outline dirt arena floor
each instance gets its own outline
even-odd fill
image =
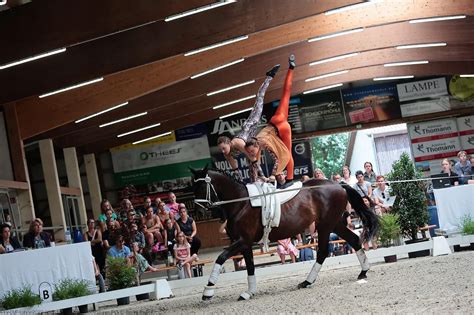
[[[173,291],[176,297],[165,300],[134,303],[127,307],[114,307],[101,309],[100,314],[110,314],[152,313],[161,314],[199,314],[274,313],[282,314],[291,313],[337,313],[401,313],[474,314],[474,250],[446,256],[404,259],[392,264],[378,264],[371,267],[366,284],[355,281],[361,267],[354,267],[322,271],[312,288],[298,290],[296,287],[299,282],[303,281],[306,275],[302,273],[261,277],[257,279],[258,293],[251,301],[237,301],[239,294],[246,289],[246,282],[228,283],[219,282],[215,297],[210,301],[205,302],[201,301],[202,288],[198,287],[187,288]]]

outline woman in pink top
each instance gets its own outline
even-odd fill
[[[169,196],[169,203],[165,205],[168,207],[170,217],[173,217],[175,220],[179,213],[179,205],[176,201],[176,197],[174,193],[170,191]]]
[[[189,244],[183,232],[179,232],[177,235],[177,242],[174,246],[174,250],[175,256],[177,262],[176,264],[178,268],[184,267],[188,278],[192,278],[191,271],[191,263],[199,259],[196,253],[191,256],[190,251],[191,246]]]
[[[280,257],[282,265],[286,263],[285,262],[286,255],[290,255],[293,264],[294,263],[296,262],[296,256],[298,253],[298,251],[295,246],[291,243],[291,238],[286,238],[288,239],[278,240],[278,242],[277,251]]]

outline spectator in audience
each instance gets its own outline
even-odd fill
[[[114,220],[110,220],[106,222],[106,228],[102,234],[103,248],[107,251],[111,246],[112,243],[113,245],[112,239],[112,235],[117,233],[116,231],[118,230],[119,226],[118,222]]]
[[[363,196],[362,198],[364,202],[364,203],[369,209],[371,211],[374,213],[375,213],[374,204],[371,199],[367,196]],[[376,236],[370,240],[372,244],[372,248],[375,249],[378,247],[377,240]],[[368,251],[369,249],[369,242],[364,242],[362,245],[365,250]]]
[[[335,255],[336,250],[339,248],[339,244],[332,243],[332,241],[340,240],[337,234],[335,233],[330,233],[328,247],[328,253],[329,257],[334,257]]]
[[[355,175],[357,180],[356,184],[353,185],[353,188],[357,190],[362,197],[366,196],[369,198],[373,197],[372,196],[372,188],[370,182],[365,181],[364,178],[364,174],[362,171],[358,170]]]
[[[373,199],[376,205],[375,209],[377,214],[386,213],[390,211],[393,203],[393,198],[394,198],[391,194],[390,190],[385,182],[384,176],[378,175],[376,181],[377,188],[373,190]]]
[[[20,249],[21,247],[20,243],[16,237],[11,236],[11,228],[9,224],[3,223],[5,224],[0,225],[1,234],[0,239],[0,254],[12,252],[17,249]]]
[[[364,163],[364,167],[365,171],[363,174],[364,178],[364,180],[368,182],[372,185],[372,184],[375,185],[376,179],[376,175],[374,171],[373,172],[373,167],[372,163],[367,161],[367,162]]]
[[[196,253],[192,254],[191,247],[188,243],[187,238],[183,232],[179,232],[177,235],[177,242],[174,247],[174,255],[176,259],[176,264],[178,268],[184,268],[188,278],[192,278],[191,271],[191,263],[199,259]]]
[[[344,167],[343,165],[342,172],[343,176],[341,181],[342,181],[347,184],[352,186],[356,184],[357,180],[354,175],[353,177],[351,174],[350,168],[346,165]]]
[[[164,243],[163,238],[161,232],[163,230],[163,226],[162,226],[158,216],[153,214],[153,209],[150,205],[150,207],[148,207],[146,211],[145,222],[146,228],[145,237],[148,245],[151,247],[155,244],[155,240],[156,241],[160,243]]]
[[[120,216],[120,220],[122,221],[126,221],[128,216],[128,212],[132,211],[133,209],[133,205],[129,199],[123,199],[121,203]]]
[[[114,236],[115,240],[115,245],[114,245],[108,250],[107,255],[111,257],[117,257],[128,258],[131,256],[131,252],[129,248],[125,245],[124,244],[124,236],[119,234],[118,234]]]
[[[166,211],[165,204],[164,202],[160,202],[158,206],[157,216],[158,216],[162,225],[165,226],[167,220],[170,219],[170,216],[168,212]]]
[[[159,206],[162,201],[160,197],[156,197],[154,203],[153,208],[154,214],[157,214],[159,210]],[[166,212],[168,212],[167,210]],[[166,211],[166,208],[165,209]]]
[[[169,253],[173,253],[173,249],[175,244],[176,244],[176,235],[177,237],[178,230],[176,226],[176,222],[174,222],[170,219],[167,219],[165,223],[165,231],[164,235],[165,239],[165,243],[168,248]]]
[[[146,244],[145,241],[145,237],[143,233],[139,230],[137,222],[132,222],[130,225],[130,234],[129,238],[131,243],[137,243],[140,250],[140,252],[142,251]]]
[[[296,256],[298,255],[298,251],[294,245],[292,243],[290,238],[285,239],[276,241],[278,242],[277,251],[280,257],[282,265],[286,263],[286,255],[290,255],[293,264],[294,263],[296,262]]]
[[[201,246],[201,240],[196,236],[197,230],[196,224],[192,218],[188,215],[186,207],[183,205],[179,210],[180,218],[176,221],[178,225],[180,232],[183,232],[186,237],[187,241],[191,246],[191,254],[197,254]]]
[[[35,248],[35,249],[39,248],[50,247],[50,235],[46,232],[43,231],[43,221],[39,218],[37,218],[30,223],[29,232],[24,235],[23,242],[23,246],[26,248]]]
[[[336,173],[332,175],[332,180],[337,183],[340,183],[342,179],[341,175],[338,173]]]
[[[354,230],[354,225],[352,222],[352,217],[351,212],[346,210],[343,214],[343,221],[344,219],[347,225],[347,228],[351,229],[349,230]],[[344,253],[346,254],[355,253],[356,251],[346,242],[344,245]]]
[[[105,258],[104,251],[102,245],[103,241],[102,238],[102,234],[100,230],[96,227],[96,223],[93,219],[89,219],[88,222],[86,231],[84,231],[83,236],[84,241],[90,241],[91,245],[92,254],[95,259],[95,261],[99,267],[100,271],[104,270],[105,264]]]
[[[472,167],[471,163],[467,158],[467,153],[464,151],[460,151],[457,155],[459,159],[459,160],[454,166],[454,171],[458,174],[459,178],[459,183],[460,185],[467,184],[469,179],[471,179],[472,171]]]
[[[316,168],[314,171],[313,175],[315,179],[327,179],[324,174],[322,170],[320,168]]]
[[[142,274],[146,271],[156,272],[158,269],[150,265],[146,259],[140,254],[140,246],[138,242],[133,242],[131,246],[132,250],[132,252],[130,256],[130,260],[132,265],[135,269],[137,273],[138,281],[136,282],[140,283],[140,278]]]
[[[458,185],[459,183],[459,181],[458,174],[452,171],[451,168],[451,164],[449,160],[447,159],[443,159],[441,163],[442,169],[441,173],[446,175],[450,180],[452,186]]]
[[[168,201],[170,201],[166,205],[168,208],[169,213],[170,217],[174,217],[176,220],[179,216],[179,205],[176,201],[176,195],[172,192],[170,192],[168,196]]]
[[[471,170],[472,178],[474,181],[474,155],[471,155],[470,160],[471,166]]]
[[[144,215],[146,215],[146,210],[147,208],[152,206],[151,199],[150,197],[146,196],[145,195],[143,205],[136,208],[136,212],[140,213]],[[156,212],[155,210],[154,213]]]
[[[107,219],[107,211],[110,210],[111,212],[111,216],[109,216],[115,220],[117,219],[117,215],[113,212],[113,209],[110,203],[107,199],[103,199],[101,203],[101,212],[102,212],[99,216],[98,220],[101,222],[105,222]]]

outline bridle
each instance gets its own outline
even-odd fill
[[[196,183],[202,181],[206,182],[206,199],[195,199],[194,202],[197,205],[205,209],[207,209],[211,208],[215,206],[215,202],[212,201],[212,194],[211,196],[212,192],[219,203],[219,199],[215,189],[212,183],[211,184],[211,179],[207,173],[206,176],[207,177],[195,179],[194,182]]]

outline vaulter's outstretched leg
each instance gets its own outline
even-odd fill
[[[252,247],[251,246],[247,246],[242,252],[243,255],[245,260],[248,278],[248,290],[242,293],[241,294],[238,300],[249,300],[256,292],[256,285],[255,268],[254,264]]]
[[[215,285],[216,284],[223,265],[227,259],[236,254],[242,251],[244,245],[242,239],[233,243],[219,255],[214,265],[209,278],[208,283],[205,287],[203,293],[202,300],[207,300],[211,299],[214,295]]]
[[[285,80],[283,89],[283,93],[281,98],[280,103],[275,113],[270,121],[278,130],[279,136],[282,141],[288,149],[290,153],[290,159],[286,167],[287,171],[287,181],[290,182],[293,180],[294,172],[294,163],[292,155],[292,136],[291,127],[288,122],[289,108],[289,103],[291,94],[291,90],[293,74],[293,70],[295,66],[295,59],[294,55],[290,55],[289,60],[289,68]]]

